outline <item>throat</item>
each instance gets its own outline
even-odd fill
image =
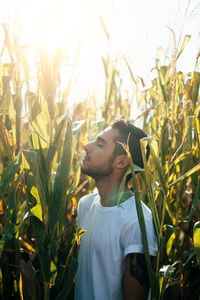
[[[101,196],[100,201],[100,202],[102,206],[109,207],[115,206],[121,203],[122,203],[128,199],[132,196],[133,196],[133,193],[129,190],[127,190],[122,193],[118,193],[120,192],[110,195],[112,196],[102,198]]]

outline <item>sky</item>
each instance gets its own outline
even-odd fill
[[[173,38],[169,27],[175,32],[177,44],[182,40],[185,34],[190,34],[192,37],[183,54],[179,59],[177,63],[177,68],[185,73],[194,70],[195,64],[195,58],[200,48],[200,0],[194,0],[111,0],[37,0],[33,1],[27,0],[0,0],[0,19],[1,23],[8,23],[12,31],[14,22],[17,18],[21,20],[21,42],[34,45],[41,44],[50,52],[55,50],[56,45],[59,45],[67,50],[69,58],[69,63],[68,70],[70,70],[70,62],[73,66],[74,59],[80,41],[80,54],[77,69],[74,75],[73,89],[75,92],[71,96],[74,101],[84,100],[89,92],[94,90],[100,99],[103,99],[105,88],[105,75],[101,56],[109,54],[112,59],[118,55],[125,56],[131,64],[132,69],[135,76],[140,76],[148,79],[156,57],[162,57],[162,51],[158,51],[159,46],[164,48],[171,56],[173,49]],[[109,35],[109,42],[104,29],[100,20],[103,20],[106,30]],[[2,31],[0,31],[0,47],[3,38]]]

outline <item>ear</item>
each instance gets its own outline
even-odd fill
[[[119,169],[123,169],[128,167],[129,165],[129,160],[127,155],[118,155],[115,159],[114,164],[113,162],[113,166]]]

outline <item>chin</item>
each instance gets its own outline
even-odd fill
[[[82,164],[81,167],[81,171],[82,173],[87,175],[88,169],[87,171],[87,167],[86,169]]]
[[[94,172],[90,172],[92,171],[88,169],[83,167],[84,166],[81,166],[81,170],[82,174],[89,176],[94,179],[96,178],[95,174],[92,173]]]

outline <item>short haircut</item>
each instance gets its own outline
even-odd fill
[[[140,140],[145,137],[147,137],[146,133],[141,129],[135,126],[128,121],[122,118],[116,120],[111,124],[111,128],[118,130],[119,134],[120,135],[115,138],[116,146],[113,153],[114,156],[119,155],[126,154],[126,152],[122,145],[120,143],[124,144],[126,145],[128,141],[129,150],[134,163],[135,164],[141,168],[144,168],[144,164],[142,154]],[[146,150],[146,160],[148,160],[150,151],[150,149],[149,145],[147,145]]]

